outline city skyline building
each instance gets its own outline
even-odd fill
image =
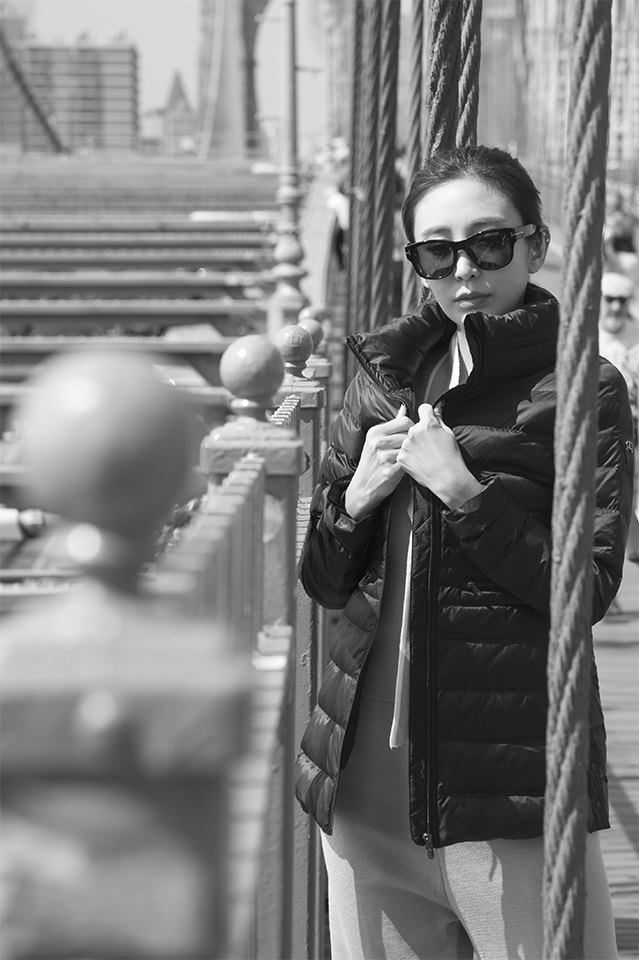
[[[137,49],[125,42],[100,45],[94,45],[81,37],[75,45],[51,45],[28,43],[22,48],[22,54],[34,84],[47,95],[61,137],[67,149],[133,150],[137,147],[138,135]]]

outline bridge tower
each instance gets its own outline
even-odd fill
[[[199,153],[201,157],[220,157],[247,158],[260,152],[261,137],[256,117],[255,73],[254,50],[259,18],[269,0],[235,0],[231,4],[225,0],[200,0],[201,34],[199,62],[199,92],[200,136]]]

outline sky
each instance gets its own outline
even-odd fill
[[[199,47],[199,0],[22,0],[30,14],[29,29],[37,41],[72,43],[85,30],[95,42],[109,41],[124,30],[128,41],[137,46],[139,57],[139,94],[141,111],[162,107],[166,101],[175,72],[180,71],[187,95],[192,105],[196,105],[198,51]],[[321,32],[317,28],[317,0],[298,0],[298,15],[299,109],[300,141],[310,142],[321,138],[325,119],[324,74],[315,68],[322,64]],[[259,110],[267,118],[264,122],[273,126],[281,109],[282,73],[282,19],[281,0],[272,0],[267,8],[256,51]]]

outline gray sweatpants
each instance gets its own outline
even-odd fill
[[[480,960],[541,960],[543,945],[542,902],[543,839],[459,843],[436,851],[434,860],[410,839],[408,820],[407,746],[391,751],[387,744],[393,704],[362,697],[355,747],[341,775],[332,837],[322,837],[328,876],[332,960],[447,960],[451,958],[476,958]],[[617,960],[612,907],[597,833],[587,836],[586,859],[587,892],[584,960]]]

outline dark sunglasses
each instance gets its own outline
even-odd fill
[[[519,228],[500,228],[482,231],[461,241],[451,241],[440,239],[413,242],[406,245],[405,250],[406,256],[419,276],[427,280],[444,279],[454,270],[458,251],[463,250],[475,265],[484,270],[496,270],[507,266],[513,259],[515,242],[520,238],[532,236],[540,228],[534,224],[529,224]]]
[[[631,297],[623,296],[614,296],[604,295],[603,298],[608,304],[615,302],[618,302],[622,307],[626,305]]]

